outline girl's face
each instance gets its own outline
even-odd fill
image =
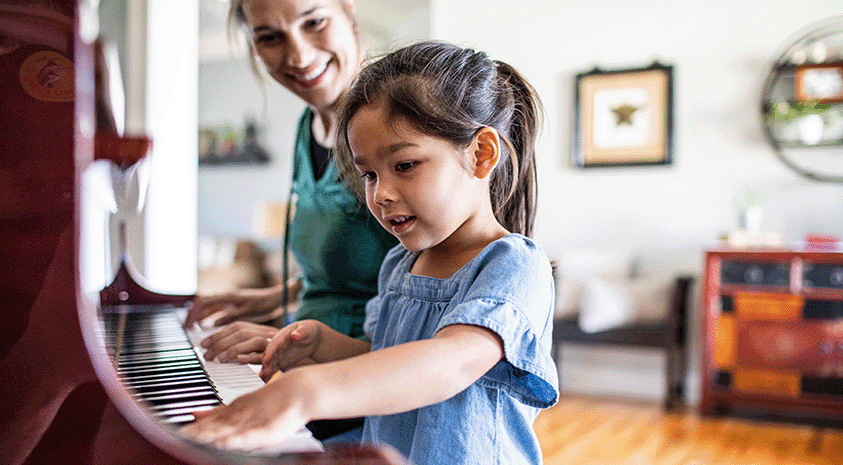
[[[405,248],[412,251],[421,251],[434,248],[447,249],[469,243],[480,228],[488,228],[490,219],[498,227],[491,210],[488,192],[488,182],[476,177],[471,169],[472,147],[458,151],[449,141],[418,132],[403,119],[388,122],[387,115],[380,105],[360,108],[349,122],[347,133],[356,168],[364,179],[366,203],[370,211],[385,229],[397,237]]]
[[[349,0],[245,0],[243,6],[244,16],[258,56],[272,77],[308,104],[316,109],[334,106],[345,92],[359,64],[359,51],[352,20],[339,2],[344,2],[349,11],[353,11],[353,3]]]

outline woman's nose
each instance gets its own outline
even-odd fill
[[[308,39],[300,35],[293,34],[289,37],[286,60],[286,64],[291,67],[300,68],[304,68],[312,63],[314,56],[315,49]]]

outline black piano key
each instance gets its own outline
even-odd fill
[[[151,396],[144,397],[142,401],[156,408],[164,408],[172,405],[190,401],[199,401],[212,400],[219,404],[220,400],[215,390],[207,388],[203,391],[190,391],[165,395]]]
[[[202,406],[213,406],[221,404],[220,399],[208,397],[209,398],[201,399],[191,400],[153,407],[152,409],[155,416],[169,416],[191,412]]]
[[[173,389],[197,387],[214,389],[212,384],[205,378],[186,381],[181,381],[177,382],[169,381],[156,384],[148,385],[131,386],[136,393],[143,397],[147,395],[151,395],[155,393]]]

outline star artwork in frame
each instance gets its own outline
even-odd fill
[[[642,165],[665,165],[671,163],[672,136],[672,67],[654,63],[651,67],[605,71],[598,69],[577,75],[575,92],[576,98],[574,138],[572,162],[579,167],[596,167]]]
[[[625,103],[610,110],[615,114],[616,120],[616,126],[627,125],[632,125],[632,117],[635,112],[640,109],[639,107]]]

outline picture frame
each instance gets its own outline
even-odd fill
[[[607,70],[596,69],[577,74],[575,81],[575,107],[573,141],[573,165],[582,168],[651,165],[667,165],[672,163],[673,135],[673,67],[655,61],[650,67]]]
[[[837,64],[810,64],[798,66],[796,70],[795,91],[797,99],[801,101],[818,101],[827,103],[834,102],[843,102],[843,65]]]

